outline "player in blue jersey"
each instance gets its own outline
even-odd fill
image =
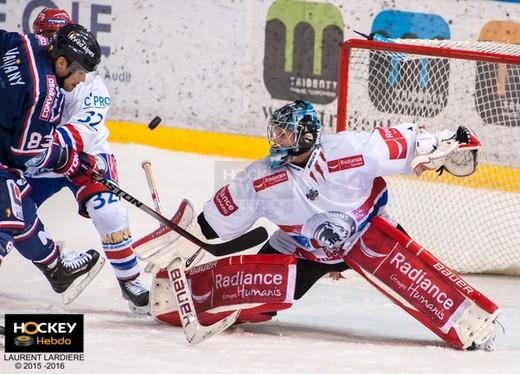
[[[60,122],[64,100],[60,88],[70,92],[85,79],[87,73],[95,70],[100,61],[100,48],[93,35],[80,25],[72,24],[63,28],[50,39],[34,34],[27,35],[0,30],[0,262],[12,248],[16,248],[23,256],[32,261],[45,275],[56,292],[63,294],[65,303],[72,301],[86,286],[100,269],[103,263],[98,252],[93,250],[61,257],[58,248],[49,236],[36,213],[36,206],[30,195],[31,189],[23,176],[24,171],[51,170],[63,175],[79,185],[90,182],[90,176],[98,170],[96,159],[88,154],[76,152],[73,148],[63,147],[55,138],[55,126]]]

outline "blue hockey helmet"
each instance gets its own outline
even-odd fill
[[[294,156],[300,155],[319,145],[320,141],[321,125],[315,110],[310,102],[301,100],[297,100],[294,102],[286,105],[273,112],[268,124],[267,135],[270,146],[270,167],[277,168],[291,161]]]

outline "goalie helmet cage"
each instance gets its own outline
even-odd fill
[[[439,177],[436,173],[425,173],[420,178],[403,176],[385,178],[389,186],[389,212],[413,238],[457,271],[463,273],[502,273],[520,275],[520,45],[485,42],[459,42],[448,40],[434,40],[402,39],[391,43],[352,39],[343,43],[340,50],[338,93],[337,131],[371,131],[377,126],[391,126],[405,122],[414,122],[433,132],[448,128],[454,129],[460,124],[470,127],[477,133],[483,145],[479,170],[470,177],[456,178],[446,173]]]

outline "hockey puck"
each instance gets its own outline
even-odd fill
[[[149,122],[148,127],[151,130],[155,129],[160,123],[162,119],[158,116],[156,116]]]
[[[26,335],[19,335],[21,336],[17,336],[14,340],[14,345],[20,347],[25,347],[33,345],[34,341],[34,338]]]

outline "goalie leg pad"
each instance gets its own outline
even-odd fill
[[[347,264],[407,312],[452,346],[463,349],[479,346],[494,338],[496,327],[494,323],[501,311],[499,307],[419,245],[393,226],[379,217],[376,217],[369,228],[347,254],[344,259]]]
[[[294,300],[294,292],[296,273],[296,260],[293,256],[279,255],[244,255],[230,257],[194,267],[186,274],[191,290],[195,308],[200,322],[204,325],[212,324],[230,314],[237,309],[241,309],[237,323],[250,322],[260,322],[270,320],[277,311],[289,308]],[[166,271],[161,271],[155,275],[151,291],[151,313],[154,318],[160,321],[177,326],[181,326],[177,303]]]

